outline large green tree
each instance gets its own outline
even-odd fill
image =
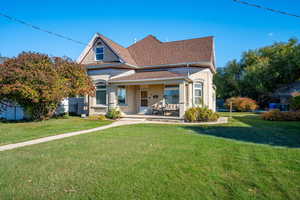
[[[287,42],[275,43],[272,45],[264,47],[254,50],[250,50],[244,53],[240,61],[232,60],[223,68],[218,69],[218,73],[214,76],[214,81],[217,87],[217,93],[219,98],[225,99],[234,96],[246,96],[255,99],[261,104],[262,104],[268,100],[273,92],[279,87],[285,84],[288,84],[300,79],[300,45],[296,39],[291,39]]]
[[[44,54],[28,52],[23,52],[18,57],[9,59],[2,64],[0,72],[0,101],[4,102],[11,101],[16,102],[22,106],[33,120],[41,120],[50,118],[54,113],[58,105],[64,98],[77,95],[94,94],[94,87],[83,66],[74,62],[67,58],[51,57]]]

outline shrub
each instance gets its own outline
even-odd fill
[[[89,116],[88,119],[91,120],[101,120],[99,121],[107,120],[105,116],[106,115],[91,115],[93,116]]]
[[[219,117],[219,115],[206,107],[203,108],[199,107],[192,107],[194,108],[189,108],[185,113],[185,120],[189,122],[193,122],[197,121],[204,122],[213,121],[217,121]]]
[[[291,100],[290,105],[291,109],[295,111],[299,111],[300,109],[300,96],[295,96],[297,97],[293,97]]]
[[[121,112],[116,108],[112,108],[114,109],[110,109],[106,114],[106,117],[110,119],[119,119],[121,116]]]
[[[186,110],[185,115],[185,117],[184,115],[186,121],[192,122],[197,121],[197,110],[194,106],[193,108],[188,108],[190,109]]]
[[[300,111],[294,112],[293,111],[287,112],[281,112],[280,110],[276,109],[269,111],[264,113],[261,115],[262,119],[266,120],[275,121],[300,121]]]
[[[238,111],[246,112],[247,111],[253,111],[257,109],[259,107],[256,101],[250,98],[244,97],[232,97],[228,99],[227,99],[225,104],[226,106],[226,107],[230,108],[230,102],[232,102],[232,109]]]
[[[43,54],[27,52],[29,53],[24,52],[14,58],[8,59],[1,65],[0,76],[0,102],[4,102],[9,101],[17,103],[25,109],[26,116],[34,120],[43,120],[52,117],[60,102],[65,98],[77,95],[94,95],[94,87],[92,82],[88,76],[87,76],[85,67],[66,58],[53,57]]]

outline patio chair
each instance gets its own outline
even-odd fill
[[[156,103],[152,105],[152,114],[158,114],[156,115],[163,114],[163,112],[162,105],[160,103]]]

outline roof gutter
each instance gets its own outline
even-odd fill
[[[183,79],[188,81],[192,81],[188,78],[190,77],[185,76],[181,76],[179,77],[174,77],[156,78],[144,79],[128,80],[114,80],[112,79],[107,82],[112,83],[118,83],[131,82],[129,83],[136,82],[152,81],[157,81],[172,80],[178,80]]]
[[[108,64],[94,65],[87,65],[86,68],[89,69],[98,69],[100,66],[100,68],[111,67],[115,67],[123,65],[123,63],[117,63],[115,64]]]
[[[141,68],[143,68],[152,67],[150,68],[155,67],[160,67],[175,66],[190,65],[198,65],[207,66],[211,66],[211,62],[205,61],[201,61],[203,62],[186,62],[182,63],[170,64],[154,65],[146,65]]]

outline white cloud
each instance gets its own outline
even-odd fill
[[[267,34],[269,35],[267,36],[271,37],[275,34],[272,32],[271,32]]]

